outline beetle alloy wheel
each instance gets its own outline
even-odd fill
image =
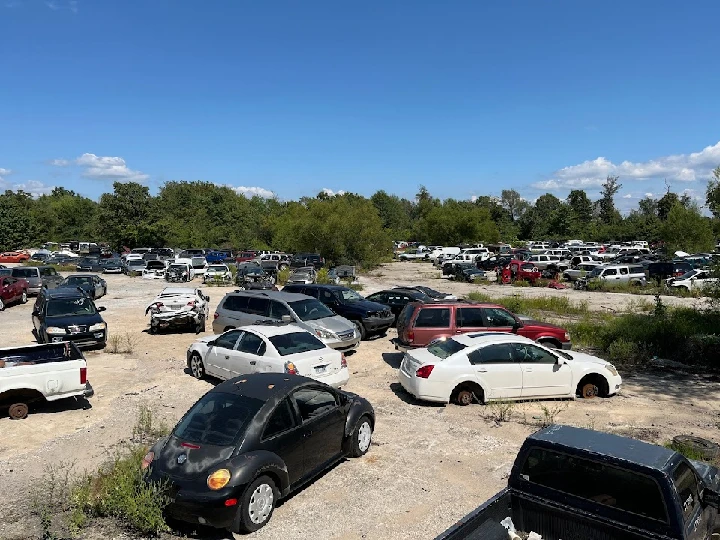
[[[257,486],[250,498],[248,511],[251,521],[256,525],[264,523],[268,518],[273,508],[274,499],[273,490],[268,484],[264,483]]]
[[[370,445],[372,436],[372,429],[370,426],[368,421],[364,421],[360,426],[358,430],[358,447],[363,453],[367,451]]]

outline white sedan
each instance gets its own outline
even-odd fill
[[[228,283],[232,282],[232,274],[228,266],[224,264],[210,264],[203,275],[203,283],[213,282],[214,283]]]
[[[708,288],[718,283],[720,279],[712,277],[709,270],[697,269],[693,269],[678,277],[670,278],[665,281],[669,287],[679,288],[683,288],[689,291]]]
[[[226,380],[241,375],[259,372],[276,372],[301,375],[318,380],[336,388],[346,385],[349,379],[349,372],[344,354],[328,347],[311,333],[296,325],[250,325],[228,331],[222,334],[198,339],[187,349],[187,363],[192,375],[199,379],[207,375]]]
[[[615,367],[606,361],[580,352],[551,349],[519,335],[498,333],[477,333],[460,335],[436,341],[427,347],[406,352],[398,373],[400,384],[417,399],[444,403],[453,402],[466,406],[474,401],[512,400],[544,398],[604,397],[616,394],[620,389],[622,381]]]

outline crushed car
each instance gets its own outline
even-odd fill
[[[277,290],[275,284],[275,279],[273,275],[268,273],[259,265],[253,262],[247,262],[237,264],[237,272],[235,278],[235,283],[240,290]]]
[[[194,270],[190,264],[185,263],[174,262],[170,264],[165,273],[165,280],[169,282],[175,282],[173,283],[191,281],[195,276]]]
[[[206,322],[209,312],[209,304],[210,298],[197,288],[167,287],[146,307],[145,315],[150,314],[150,333],[155,334],[161,330],[180,329],[192,328],[197,333],[204,331]]]
[[[226,284],[232,283],[232,274],[228,266],[224,264],[210,264],[203,275],[203,283]]]
[[[148,260],[145,267],[142,271],[142,277],[145,279],[164,279],[167,269],[167,265],[166,261],[162,260]]]
[[[290,284],[312,284],[316,282],[317,276],[317,272],[313,266],[306,266],[304,267],[298,268],[292,272],[288,278],[287,283]]]

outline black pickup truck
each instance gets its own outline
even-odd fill
[[[720,478],[718,469],[703,463],[690,461],[676,451],[623,437],[574,427],[554,425],[541,430],[527,438],[517,456],[506,488],[439,536],[435,540],[480,539],[484,540],[507,539],[509,534],[498,524],[506,517],[511,517],[518,531],[539,533],[544,540],[630,540],[651,539],[674,540],[699,540],[720,538],[719,504],[718,485]]]

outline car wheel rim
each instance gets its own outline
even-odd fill
[[[26,303],[27,301],[27,294],[28,293],[24,292],[22,294],[22,303]]]
[[[4,307],[4,303],[1,298],[0,301],[0,310],[4,309],[5,305]]]
[[[251,496],[249,506],[248,508],[251,521],[256,524],[260,524],[266,521],[273,507],[274,497],[272,488],[267,484],[260,484],[254,491]]]
[[[372,430],[368,422],[366,421],[361,424],[361,425],[358,431],[358,447],[362,452],[366,452],[370,446],[372,434]]]
[[[469,405],[472,401],[472,397],[471,393],[467,392],[461,392],[460,395],[460,402],[464,405]]]
[[[597,386],[589,384],[583,388],[583,396],[586,398],[593,398],[597,396],[598,394],[598,390]]]
[[[198,357],[194,356],[192,360],[191,367],[192,372],[193,374],[196,378],[200,378],[202,375],[203,368],[202,367],[202,363],[200,359]]]

